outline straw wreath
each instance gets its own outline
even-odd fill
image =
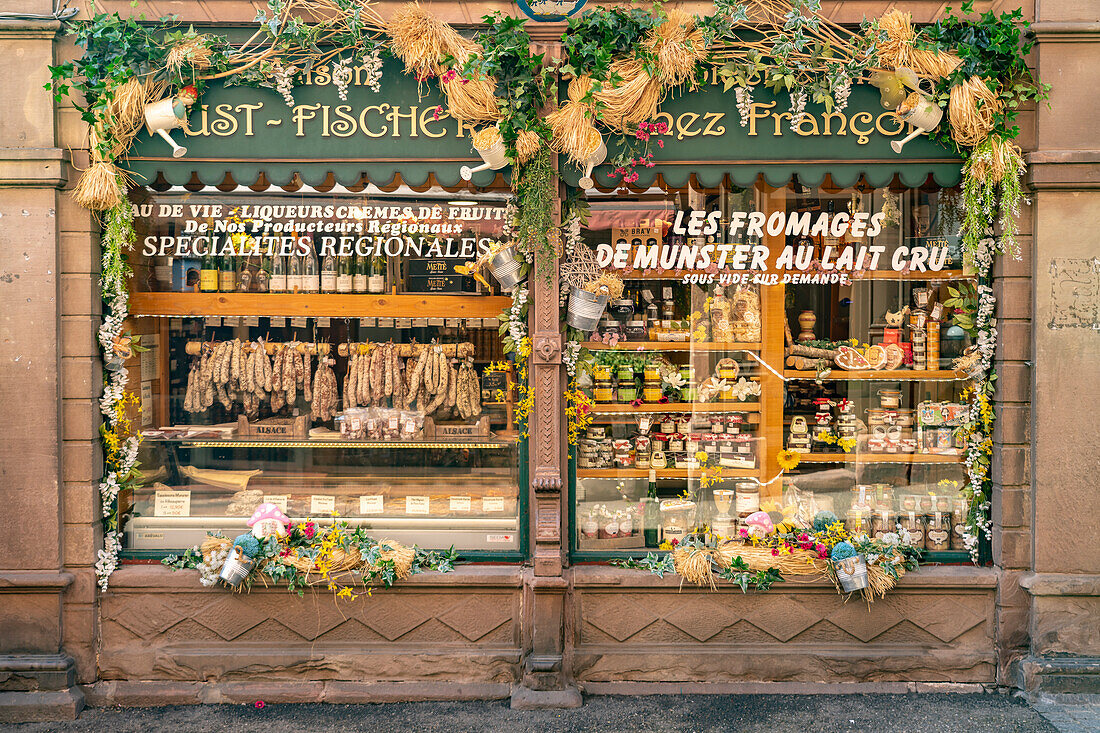
[[[785,576],[821,576],[827,572],[829,564],[827,560],[819,558],[814,551],[797,549],[773,555],[770,547],[747,544],[736,541],[728,541],[718,547],[721,567],[728,567],[736,557],[741,557],[752,571],[761,571],[775,568]]]

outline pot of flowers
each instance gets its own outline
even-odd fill
[[[857,553],[854,546],[845,540],[836,544],[832,550],[831,559],[835,573],[843,591],[849,593],[867,588],[869,584],[867,563],[864,556]]]

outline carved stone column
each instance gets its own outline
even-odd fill
[[[529,384],[535,398],[529,424],[530,514],[533,572],[528,576],[525,591],[529,647],[524,663],[522,686],[513,693],[512,704],[515,708],[576,707],[582,703],[577,688],[570,688],[563,662],[565,603],[567,584],[563,578],[564,552],[563,492],[566,464],[563,393],[565,380],[562,364],[562,338],[559,322],[558,259],[539,254],[529,280],[531,303],[529,324],[532,343]],[[543,54],[546,61],[560,54],[560,38],[564,28],[562,24],[532,24],[527,27],[533,38],[533,54]],[[554,225],[560,225],[560,195],[554,189]]]

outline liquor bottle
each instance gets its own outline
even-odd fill
[[[286,292],[294,293],[305,292],[303,275],[304,259],[304,255],[298,254],[291,254],[288,259],[287,266],[287,283]]]
[[[259,266],[254,277],[255,292],[265,293],[270,292],[273,277],[274,259],[280,259],[276,256],[262,255]],[[285,285],[285,275],[284,277],[284,287]]]
[[[276,255],[272,258],[265,258],[265,264],[270,266],[269,292],[286,292],[288,289],[288,284],[286,268],[287,266],[287,257]]]
[[[247,256],[238,257],[238,267],[236,275],[236,291],[242,293],[246,293],[252,290],[254,278],[253,275],[253,267],[251,258]]]
[[[236,288],[236,276],[235,259],[232,253],[232,249],[227,248],[221,259],[219,271],[219,278],[218,291],[225,293],[235,292]]]
[[[366,293],[368,290],[368,278],[369,260],[366,255],[353,255],[353,284],[352,288],[355,293]]]
[[[337,264],[336,292],[341,293],[351,293],[353,288],[353,265],[355,254],[339,256]]]
[[[301,276],[302,280],[302,291],[309,293],[316,293],[321,290],[320,277],[317,254],[310,246],[303,258],[302,272]]]
[[[324,293],[336,293],[337,265],[336,256],[331,251],[324,255],[321,262],[320,275],[320,291]]]
[[[385,292],[386,286],[386,278],[387,262],[384,255],[378,255],[371,259],[368,281],[368,292],[380,294]]]
[[[218,292],[219,279],[218,264],[217,260],[212,252],[212,245],[201,258],[199,291],[204,292]]]
[[[648,494],[645,502],[643,520],[643,530],[645,546],[655,548],[660,545],[659,526],[660,522],[659,515],[659,501],[657,493],[656,472],[653,468],[649,472]]]

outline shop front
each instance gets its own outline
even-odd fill
[[[420,74],[405,56],[340,71],[329,58],[298,73],[295,84],[258,89],[212,73],[199,90],[157,90],[169,104],[128,146],[126,200],[95,219],[57,192],[61,343],[66,350],[61,359],[57,574],[19,572],[10,597],[55,617],[55,630],[23,616],[20,637],[59,641],[23,675],[48,682],[71,706],[119,704],[509,698],[517,705],[579,705],[581,694],[787,689],[914,690],[924,683],[1016,686],[1028,644],[1018,543],[1031,535],[1015,485],[1031,485],[1019,458],[1031,441],[1016,414],[1031,407],[1019,375],[1031,319],[1011,296],[1031,282],[1029,268],[992,262],[1011,237],[975,246],[964,156],[920,132],[937,126],[886,106],[888,84],[851,84],[840,107],[798,103],[761,85],[734,93],[721,64],[703,65],[629,132],[601,120],[580,154],[562,139],[553,115],[592,103],[568,69],[548,76],[547,137],[525,156],[507,113],[497,124],[459,120],[452,78]],[[564,24],[528,24],[532,52],[560,57]],[[247,39],[245,25],[197,30]],[[1024,216],[1017,239],[1028,252],[1031,232]],[[65,111],[61,137],[77,126]],[[102,256],[85,252],[102,236]]]

